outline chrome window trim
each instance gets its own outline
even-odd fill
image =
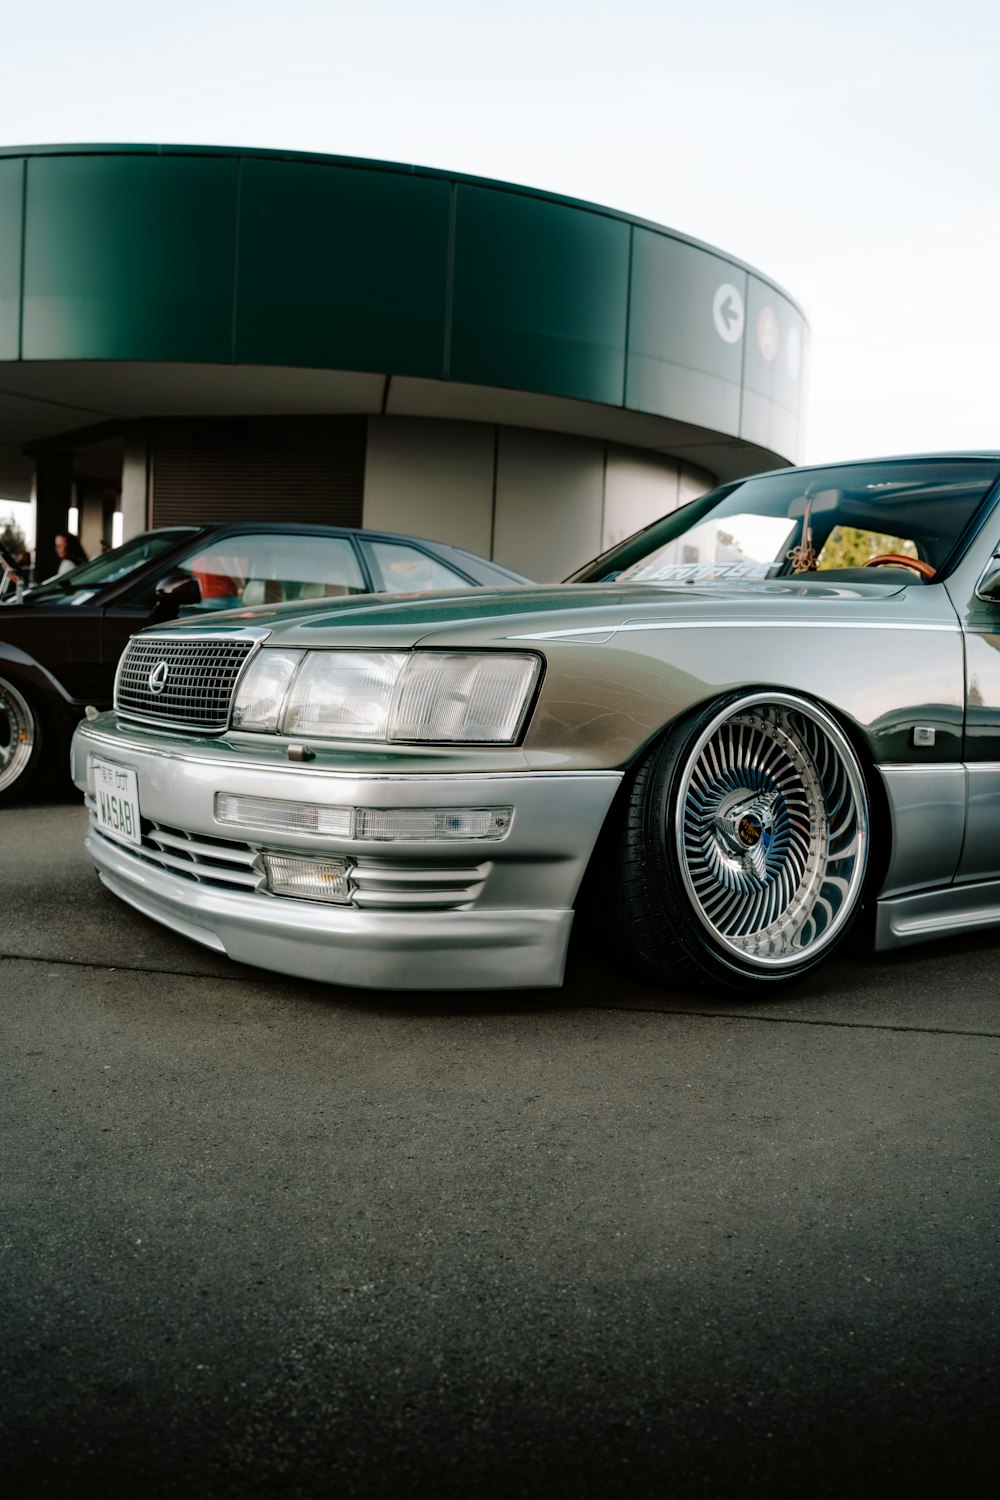
[[[984,603],[996,606],[1000,601],[996,596],[982,592],[982,587],[987,577],[991,574],[996,575],[1000,567],[1000,542],[994,549],[979,577],[974,591],[977,598]]]

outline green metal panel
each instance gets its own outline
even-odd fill
[[[751,274],[747,279],[747,322],[743,410],[739,435],[780,452],[795,452],[798,445],[800,419],[803,411],[802,378],[807,330],[804,320],[796,308],[772,287]]]
[[[795,416],[799,413],[801,394],[801,376],[806,329],[803,318],[796,308],[774,288],[752,275],[748,277],[747,317],[747,344],[744,378],[746,386],[773,401]]]
[[[637,228],[634,233],[626,406],[735,434],[739,425],[747,273],[729,261],[668,235]]]
[[[450,379],[534,391],[617,405],[623,402],[630,226],[613,218],[550,201],[478,187],[458,185]]]
[[[224,361],[230,359],[237,168],[236,159],[96,155],[88,157],[32,158],[28,165],[25,247],[23,357],[27,359],[87,359]]]
[[[24,163],[17,160],[0,160],[0,360],[13,360],[19,357],[19,339],[22,260],[22,214]]]
[[[235,357],[237,361],[377,371],[442,378],[443,364],[450,184],[386,172],[251,160],[242,164],[241,181]]]
[[[533,190],[416,167],[305,154],[194,147],[48,147],[0,150],[0,359],[228,362],[383,372],[560,396],[647,412],[792,455],[800,443],[807,326],[796,306],[771,283],[719,251],[618,212]]]

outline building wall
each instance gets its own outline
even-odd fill
[[[364,495],[363,522],[367,527],[407,533],[464,547],[487,556],[492,549],[496,428],[494,424],[426,420],[418,418],[370,417],[369,421]]]
[[[446,538],[543,580],[557,578],[710,483],[794,461],[801,441],[809,328],[798,306],[766,277],[712,246],[609,208],[527,188],[414,166],[277,151],[115,145],[0,148],[0,483],[33,482],[42,571],[55,566],[50,541],[87,485],[120,498],[120,529],[240,516],[376,526]],[[108,527],[86,495],[80,522],[91,539]],[[91,468],[96,447],[117,443],[117,472]]]
[[[599,553],[603,504],[605,445],[597,441],[516,429],[501,431],[497,470],[497,495],[494,551],[497,561],[540,581],[558,581],[578,564]]]
[[[467,547],[540,581],[557,581],[614,543],[712,486],[710,473],[668,458],[601,441],[488,424],[381,417],[369,419],[363,522],[368,527],[406,532]]]

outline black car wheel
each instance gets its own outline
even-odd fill
[[[24,694],[7,679],[0,677],[0,800],[23,787],[37,767],[40,758],[42,737],[38,713]]]
[[[863,891],[869,841],[869,806],[863,773],[849,741],[827,713],[804,698],[775,693],[736,694],[707,707],[679,726],[649,753],[632,782],[626,816],[616,835],[610,897],[616,938],[643,973],[671,987],[749,993],[775,989],[809,974],[846,935]]]

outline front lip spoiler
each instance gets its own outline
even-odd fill
[[[240,840],[253,849],[348,857],[379,870],[410,870],[488,861],[489,868],[479,888],[459,908],[418,908],[401,896],[398,904],[335,906],[257,891],[229,890],[168,869],[91,828],[86,847],[108,889],[151,918],[235,960],[313,980],[372,988],[436,990],[549,987],[561,983],[577,890],[622,777],[621,771],[528,770],[377,775],[316,773],[309,764],[245,764],[221,755],[161,751],[132,737],[109,738],[84,723],[74,739],[74,780],[85,796],[93,791],[92,759],[94,751],[137,773],[141,816],[152,824],[188,835]],[[392,808],[480,806],[492,802],[514,809],[510,828],[501,840],[462,839],[435,846],[420,840],[383,841],[219,824],[214,810],[218,791],[334,805]]]
[[[391,990],[445,990],[556,987],[562,983],[573,910],[473,910],[424,914],[372,912],[210,889],[144,865],[109,840],[91,833],[85,843],[103,884],[117,897],[186,938],[240,962],[327,984]]]

